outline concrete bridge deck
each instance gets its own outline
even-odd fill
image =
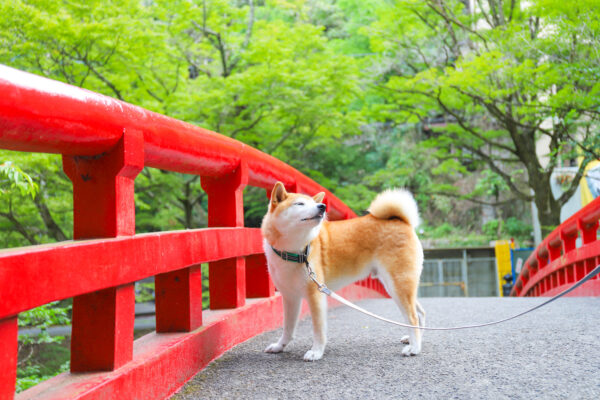
[[[345,307],[331,309],[329,320],[329,343],[323,360],[311,363],[304,362],[301,357],[311,344],[310,317],[300,323],[296,338],[281,354],[266,354],[261,351],[279,336],[280,330],[262,334],[234,348],[199,373],[172,398],[177,400],[192,399],[380,399],[388,398],[403,399],[596,399],[600,398],[600,298],[565,298],[521,318],[491,327],[450,332],[426,331],[424,338],[423,352],[419,356],[406,358],[401,355],[402,344],[398,343],[405,330],[370,318]],[[428,326],[447,326],[494,320],[509,316],[542,302],[543,298],[425,298],[420,301],[427,312]],[[391,318],[399,318],[399,314],[391,300],[363,300],[360,305]]]

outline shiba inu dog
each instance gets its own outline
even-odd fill
[[[425,313],[417,301],[417,292],[423,261],[423,250],[415,231],[419,221],[418,208],[412,195],[407,191],[399,189],[382,192],[372,202],[366,216],[340,221],[326,221],[326,206],[322,203],[325,194],[321,192],[311,197],[307,195],[287,192],[279,181],[273,188],[268,211],[262,222],[263,243],[270,274],[283,299],[284,313],[283,333],[279,340],[265,348],[266,353],[279,353],[292,340],[300,312],[302,298],[306,299],[311,313],[313,328],[313,346],[304,355],[305,361],[321,360],[326,344],[326,297],[309,278],[306,268],[301,262],[290,260],[289,255],[301,255],[308,249],[308,260],[318,280],[334,291],[358,280],[365,278],[370,274],[380,280],[409,323],[416,326],[425,326]],[[403,355],[417,355],[421,350],[422,330],[410,328],[410,334],[399,340],[406,345],[402,350]]]

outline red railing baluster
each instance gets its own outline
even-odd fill
[[[82,157],[76,156],[63,156],[63,169],[73,183],[74,223],[74,239],[83,239],[135,235],[134,180],[144,166],[143,137],[142,132],[124,130],[122,138],[113,149],[106,153],[95,156]],[[135,292],[132,283],[74,297],[71,348],[71,371],[75,372],[111,370],[123,365],[132,359]]]
[[[262,254],[255,255],[246,257],[246,263],[245,267],[246,271],[246,294],[247,298],[252,298],[269,297],[274,295],[274,285],[268,273],[266,257]]]
[[[560,237],[562,241],[563,249],[563,253],[565,254],[572,250],[576,249],[576,243],[578,236],[578,232],[576,231],[573,233],[568,233],[563,230],[560,234]]]
[[[560,244],[556,246],[552,244],[548,244],[547,247],[549,262],[551,262],[557,259],[561,256],[561,246]]]
[[[10,399],[15,391],[15,386],[17,369],[18,353],[18,331],[17,316],[0,320],[0,399]]]
[[[158,333],[175,332],[188,332],[194,330],[202,325],[202,277],[200,265],[156,275],[155,280],[156,329]]]
[[[578,222],[578,226],[581,231],[582,235],[582,243],[585,245],[593,242],[597,240],[597,232],[599,225],[598,221],[591,223],[587,223],[580,219]],[[588,257],[584,262],[584,274],[589,273],[597,265],[595,257]]]
[[[577,224],[579,229],[582,235],[582,243],[585,244],[591,243],[597,240],[597,232],[599,225],[598,221],[591,223],[586,223],[580,219]]]
[[[248,166],[242,161],[234,171],[225,176],[219,177],[201,177],[201,184],[208,196],[208,227],[244,227],[243,190],[248,182]],[[246,292],[245,259],[242,257],[232,258],[209,263],[209,292],[211,309],[221,309],[241,307],[245,304]],[[236,245],[233,243],[214,243],[223,249],[224,255],[228,246]]]

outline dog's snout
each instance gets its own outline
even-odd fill
[[[317,207],[319,211],[324,212],[326,211],[326,205],[322,203],[319,203],[318,205],[317,203]]]

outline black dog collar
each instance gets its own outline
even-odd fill
[[[286,261],[294,262],[304,264],[308,262],[308,256],[310,248],[308,244],[304,250],[302,254],[292,253],[293,252],[282,251],[278,250],[271,246],[272,250],[281,258]]]

